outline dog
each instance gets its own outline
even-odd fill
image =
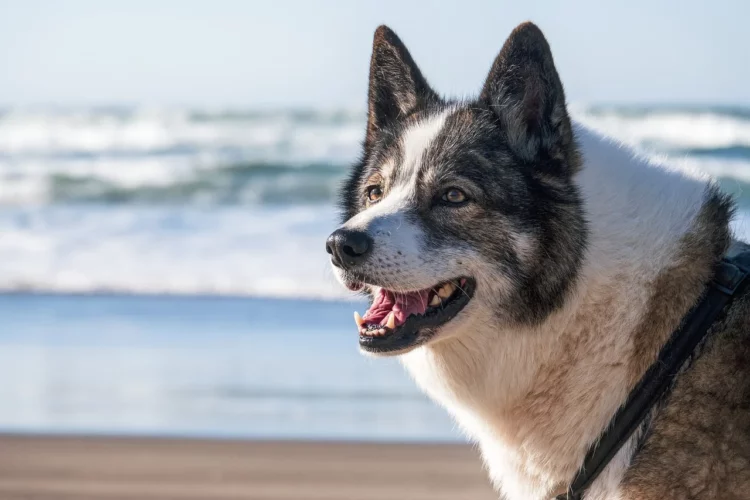
[[[354,314],[361,352],[374,356],[398,356],[419,387],[450,413],[467,436],[477,443],[493,483],[502,499],[533,500],[565,495],[585,458],[690,309],[701,299],[718,263],[733,241],[729,225],[735,206],[709,178],[639,157],[623,146],[572,121],[548,42],[538,27],[526,22],[512,32],[495,60],[476,100],[446,100],[433,90],[396,34],[384,25],[376,29],[369,76],[368,114],[362,155],[342,187],[343,224],[325,241],[335,274],[345,287],[370,295],[372,305],[364,315]],[[750,490],[750,298],[742,292],[714,325],[698,356],[683,369],[664,401],[655,407],[585,492],[585,500],[749,499]]]

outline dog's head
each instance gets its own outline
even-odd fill
[[[368,291],[373,301],[363,318],[356,315],[362,351],[378,354],[400,354],[425,343],[458,335],[489,317],[510,324],[536,324],[561,305],[578,271],[587,235],[579,195],[572,179],[580,163],[560,81],[547,42],[537,26],[527,23],[514,30],[495,60],[478,99],[466,102],[445,101],[431,89],[400,39],[384,25],[376,30],[370,69],[368,119],[362,159],[353,170],[343,190],[344,223],[327,239],[326,247],[339,280],[350,289]]]

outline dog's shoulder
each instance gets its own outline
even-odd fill
[[[654,419],[648,437],[624,478],[622,498],[649,500],[716,498],[727,500],[750,499],[750,291],[746,291],[731,304],[724,317],[715,324],[700,355],[679,378],[665,406]]]

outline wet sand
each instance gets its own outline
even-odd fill
[[[232,499],[255,500],[424,500],[493,500],[497,498],[490,488],[476,451],[465,445],[439,444],[390,444],[234,441],[186,439],[0,436],[0,500],[183,500],[217,500]]]

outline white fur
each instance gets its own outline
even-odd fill
[[[669,264],[678,249],[678,239],[689,230],[701,206],[708,181],[650,163],[618,145],[579,126],[576,132],[584,157],[584,165],[576,180],[581,190],[590,225],[589,245],[577,287],[565,306],[537,328],[500,330],[490,308],[483,305],[478,293],[460,315],[446,326],[452,334],[401,356],[401,360],[422,389],[446,408],[470,437],[478,442],[494,483],[507,500],[540,500],[550,498],[572,479],[587,450],[627,396],[628,359],[633,348],[631,334],[648,308],[648,287],[655,276]],[[618,500],[618,486],[632,455],[632,442],[619,453],[589,491],[585,500]],[[554,378],[555,385],[545,386],[546,375]]]
[[[440,113],[418,122],[407,129],[402,136],[402,146],[403,156],[402,163],[399,167],[399,171],[398,184],[404,185],[413,192],[417,185],[416,178],[421,165],[423,156],[439,133],[443,129],[447,117],[454,111],[451,107]]]

